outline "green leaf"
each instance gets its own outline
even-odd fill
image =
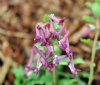
[[[51,74],[46,74],[48,75],[43,75],[40,80],[42,80],[46,85],[51,82],[52,82],[52,78]]]
[[[23,76],[23,74],[24,68],[21,66],[17,67],[12,68],[12,73],[14,74],[16,78],[21,78],[19,77]]]
[[[85,72],[80,72],[79,75],[80,77],[89,78],[89,72],[87,71],[83,71]]]
[[[48,22],[50,20],[49,15],[50,14],[45,14],[43,17],[43,21],[46,22]]]
[[[68,64],[70,61],[68,57],[67,59],[61,60],[59,64],[60,65],[68,65]]]
[[[56,22],[52,23],[54,24],[54,28],[57,29],[61,29],[62,26],[60,25]]]
[[[92,11],[94,15],[95,16],[100,17],[100,4],[96,3],[94,3],[92,7]]]
[[[70,85],[68,84],[66,79],[62,79],[58,81],[58,85]]]
[[[78,81],[75,79],[62,79],[58,81],[58,85],[76,85],[78,84],[74,84]]]
[[[95,18],[91,17],[92,16],[85,15],[84,17],[83,15],[83,20],[85,20],[87,22],[91,23],[95,22]]]
[[[39,81],[39,75],[36,75],[36,73],[31,74],[28,78],[23,79],[25,80],[24,81],[23,85],[34,85],[35,84],[38,79]]]
[[[20,85],[20,81],[16,79],[14,81],[14,85]]]
[[[100,0],[96,0],[96,3],[100,4]]]
[[[86,2],[86,6],[90,9],[92,8],[92,3],[88,2]]]
[[[86,85],[86,83],[80,79],[77,80],[77,85]]]
[[[91,39],[87,39],[81,38],[80,41],[86,44],[92,44],[92,40]]]
[[[27,80],[28,81],[34,80],[38,80],[39,79],[39,75],[38,75],[35,73],[34,73],[28,77]]]
[[[58,70],[57,73],[57,74],[61,76],[69,79],[72,78],[72,74],[67,72],[66,73]]]
[[[74,59],[74,63],[77,64],[84,64],[85,62],[83,59],[78,57],[79,58]]]
[[[36,80],[35,83],[35,85],[43,85],[44,83],[44,81],[42,80]]]

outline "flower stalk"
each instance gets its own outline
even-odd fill
[[[69,67],[71,71],[73,76],[75,77],[77,73],[78,70],[75,68],[73,60],[73,51],[70,49],[68,36],[69,34],[69,33],[65,27],[64,24],[64,19],[62,18],[63,19],[58,18],[53,15],[49,15],[51,16],[48,16],[48,21],[45,23],[38,23],[35,28],[36,30],[36,35],[34,41],[34,46],[33,46],[29,61],[27,65],[25,67],[25,73],[27,76],[28,72],[33,71],[37,73],[38,74],[40,70],[41,66],[45,66],[43,67],[46,68],[50,71],[53,71],[53,81],[54,85],[56,85],[57,84],[56,79],[56,74],[55,70],[56,68],[63,59],[69,58],[70,62],[68,66]],[[57,54],[55,51],[54,47],[54,43],[51,41],[56,40],[57,43],[58,41],[58,44],[55,44],[59,46],[60,50],[65,51],[66,53],[66,55]],[[36,63],[36,66],[33,66],[33,63]],[[38,55],[36,58],[35,55],[38,54]]]
[[[96,32],[94,40],[93,45],[92,51],[91,58],[90,70],[90,74],[88,84],[89,85],[93,84],[92,83],[94,71],[94,63],[96,52],[96,46],[99,35],[100,27],[100,17],[97,17],[96,24]]]

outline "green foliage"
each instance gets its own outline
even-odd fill
[[[85,62],[83,59],[78,57],[79,58],[74,59],[74,63],[77,64],[84,64]]]
[[[86,2],[86,6],[90,9],[92,8],[92,3],[88,2]]]
[[[67,72],[65,73],[66,72],[61,72],[60,70],[57,71],[57,75],[64,77],[62,79],[58,79],[59,81],[58,80],[58,85],[86,85],[86,82],[82,81],[81,78],[88,78],[89,76],[89,72],[85,72],[84,70],[84,72],[80,72],[77,76],[76,78],[72,78],[72,75],[71,74]]]
[[[83,20],[87,22],[91,23],[95,22],[95,18],[91,17],[92,16],[85,15],[84,17],[83,15]]]
[[[89,78],[89,72],[83,71],[84,72],[80,72],[79,75],[81,77],[85,78]]]
[[[14,67],[12,70],[12,73],[14,73],[16,78],[21,78],[19,77],[23,75],[23,67],[21,66],[17,67],[19,68]]]
[[[44,83],[47,85],[52,85],[52,75],[50,74],[48,74],[43,76],[42,75],[41,79],[43,82]]]
[[[52,85],[52,75],[51,74],[43,75],[46,73],[42,73],[42,75],[40,74],[38,75],[34,73],[31,74],[33,75],[31,75],[27,78],[25,77],[23,73],[24,73],[24,68],[21,66],[17,67],[12,68],[12,72],[14,75],[15,76],[14,85],[37,85],[35,84],[41,85],[45,84],[46,85]]]
[[[96,3],[100,4],[100,0],[95,0],[96,2]]]
[[[80,41],[86,44],[92,44],[92,40],[91,39],[87,39],[81,38]]]
[[[94,3],[92,7],[92,11],[94,15],[95,16],[100,17],[100,4],[96,3]]]
[[[86,5],[90,10],[91,8],[92,13],[93,11],[94,16],[99,17],[100,17],[100,0],[95,0],[95,2],[93,3],[87,2]]]
[[[15,78],[14,85],[22,85],[20,84],[24,82],[24,78],[23,74],[24,76],[23,71],[23,67],[21,66],[17,67],[14,67],[12,70],[13,75],[14,73]]]
[[[63,79],[59,81],[59,85],[86,85],[85,82],[81,81],[83,80],[77,79]],[[67,81],[68,81],[68,82],[67,83]]]

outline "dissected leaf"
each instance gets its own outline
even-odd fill
[[[12,70],[13,75],[14,74],[16,78],[20,78],[23,74],[24,68],[21,66],[17,67],[14,67]]]
[[[52,84],[52,78],[51,74],[47,74],[49,75],[43,75],[41,78],[41,79],[46,85],[51,82]]]

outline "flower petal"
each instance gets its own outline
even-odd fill
[[[54,21],[55,22],[59,23],[63,23],[64,21],[64,19],[60,19],[55,17],[56,16],[50,16],[50,19]]]
[[[37,62],[36,70],[35,70],[38,75],[40,68],[42,65],[41,60],[40,62],[40,57],[39,59],[38,57]]]
[[[60,55],[62,56],[56,55],[54,57],[53,64],[56,66],[58,66],[60,61],[68,57],[65,55]]]
[[[72,73],[73,77],[75,77],[77,73],[77,69],[75,68],[74,63],[73,56],[71,54],[70,58],[70,62],[68,66],[70,69]]]
[[[62,50],[69,49],[69,44],[68,37],[68,33],[66,33],[63,38],[59,41],[59,45]]]
[[[54,54],[53,47],[49,45],[46,45],[47,50],[49,54],[48,57],[52,56]]]

